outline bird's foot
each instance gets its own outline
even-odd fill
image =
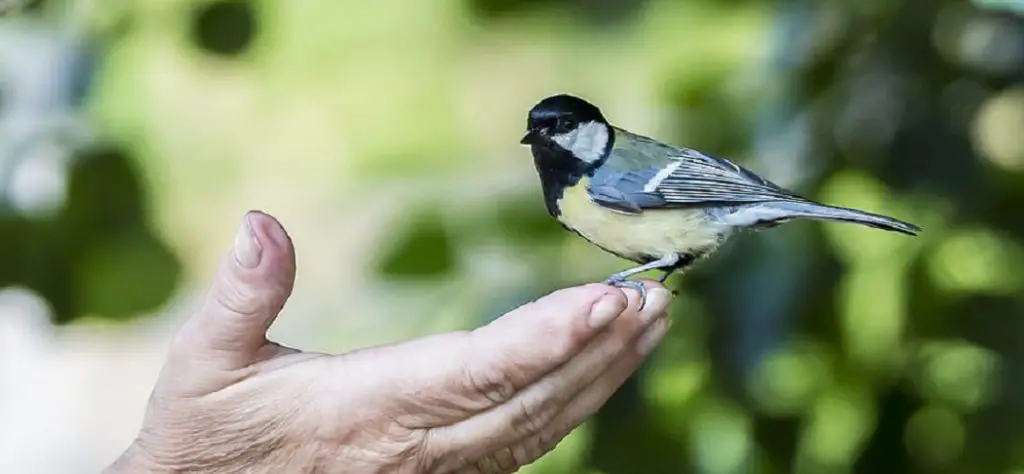
[[[647,295],[647,291],[645,286],[641,282],[627,279],[629,277],[625,277],[618,275],[612,275],[602,283],[622,288],[632,288],[640,293],[640,303],[638,309],[638,311],[642,310],[645,306]]]

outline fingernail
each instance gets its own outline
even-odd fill
[[[601,328],[609,324],[615,317],[621,313],[623,309],[623,305],[620,298],[612,295],[605,295],[594,305],[590,314],[589,325],[595,329]]]
[[[651,353],[657,346],[663,338],[671,325],[671,321],[666,317],[662,317],[655,322],[638,340],[636,350],[640,355],[645,357]]]
[[[648,324],[665,311],[672,298],[671,293],[666,289],[658,287],[648,291],[647,302],[643,310],[638,316],[644,324]]]
[[[262,250],[254,234],[249,220],[251,215],[247,213],[244,218],[236,236],[233,249],[236,261],[244,268],[254,268],[259,264]]]

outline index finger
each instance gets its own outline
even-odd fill
[[[365,351],[361,356],[376,359],[377,363],[359,364],[352,361],[359,353],[345,355],[349,367],[380,367],[379,361],[394,357],[401,361],[384,378],[380,385],[388,397],[392,397],[407,411],[410,404],[418,407],[413,414],[401,417],[400,424],[409,429],[427,428],[455,423],[510,400],[521,390],[561,367],[581,352],[599,335],[604,333],[620,316],[635,313],[640,294],[632,289],[623,290],[604,284],[589,284],[560,290],[512,310],[485,326],[469,332],[443,334],[397,345]],[[661,285],[647,282],[649,290]]]
[[[491,323],[472,332],[467,348],[473,352],[467,358],[466,380],[473,385],[470,389],[482,394],[492,403],[499,404],[511,399],[515,393],[560,367],[584,349],[593,338],[604,331],[616,318],[636,311],[639,293],[631,289],[622,289],[602,284],[591,284],[557,291],[538,300],[513,310]],[[650,281],[643,281],[649,290],[661,285]]]

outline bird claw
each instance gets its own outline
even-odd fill
[[[638,309],[638,311],[642,310],[646,304],[647,292],[646,287],[641,282],[619,278],[613,276],[605,280],[604,283],[610,285],[622,288],[632,288],[640,293],[640,303]]]

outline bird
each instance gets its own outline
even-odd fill
[[[530,148],[547,211],[563,227],[606,252],[637,265],[610,275],[603,284],[638,290],[642,309],[647,299],[646,287],[630,277],[651,270],[661,270],[661,284],[672,274],[683,271],[713,254],[728,239],[739,231],[768,229],[795,219],[804,219],[852,223],[913,236],[922,231],[919,226],[883,215],[816,202],[780,186],[731,161],[684,147],[671,145],[611,124],[598,107],[582,98],[564,93],[545,97],[529,110],[525,133],[519,143]]]

